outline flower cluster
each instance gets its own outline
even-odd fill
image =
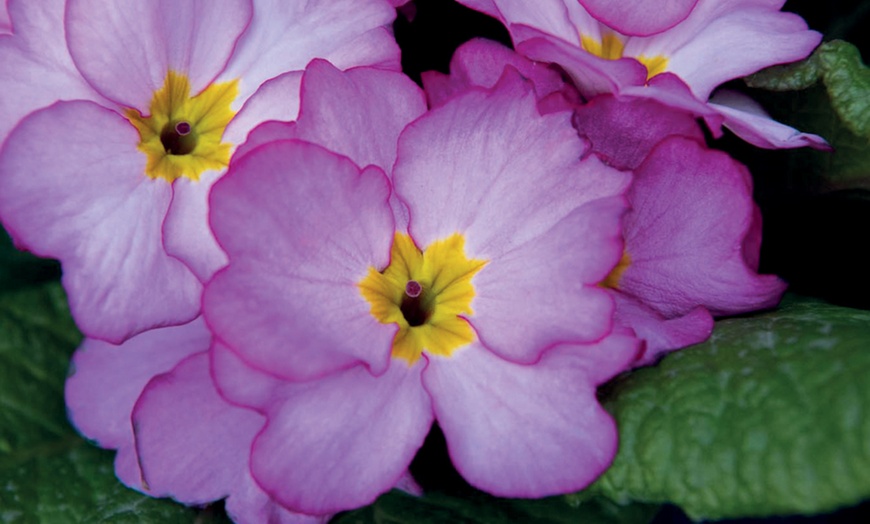
[[[322,522],[336,512],[364,505],[391,488],[418,491],[407,468],[435,422],[442,429],[455,468],[474,486],[501,497],[539,497],[583,489],[608,467],[617,451],[618,429],[596,400],[596,387],[617,374],[708,338],[715,318],[776,306],[785,286],[776,276],[758,274],[761,224],[748,170],[723,152],[708,149],[699,118],[718,136],[723,125],[759,147],[826,147],[824,140],[775,123],[738,95],[711,92],[726,80],[806,56],[820,39],[795,16],[778,11],[781,3],[757,0],[644,2],[634,11],[614,2],[563,0],[465,0],[465,4],[502,20],[516,48],[474,39],[457,49],[448,73],[425,73],[422,89],[402,74],[390,25],[401,2],[380,0],[10,1],[0,25],[0,88],[0,219],[19,247],[61,261],[72,313],[86,339],[74,356],[65,395],[72,423],[100,446],[117,450],[115,470],[122,483],[148,494],[198,505],[221,499],[237,522]]]

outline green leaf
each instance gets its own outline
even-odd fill
[[[870,498],[870,312],[838,307],[814,300],[791,298],[776,311],[747,318],[720,320],[709,342],[671,354],[655,367],[640,369],[612,383],[605,404],[620,425],[621,449],[613,465],[592,489],[618,501],[671,502],[680,506],[694,519],[714,519],[781,514],[820,513]]]
[[[806,150],[792,151],[786,159],[788,170],[797,176],[805,177],[804,172],[808,171],[833,189],[852,187],[870,187],[870,70],[862,63],[859,51],[851,44],[836,40],[822,44],[808,59],[798,63],[771,67],[746,78],[747,85],[758,90],[751,93],[776,119],[803,131],[817,134],[827,139],[834,148],[833,153]]]
[[[124,487],[113,475],[113,452],[95,448],[82,439],[67,422],[63,397],[63,388],[70,356],[82,338],[68,313],[65,295],[57,282],[0,294],[0,523],[33,523],[188,523],[200,516],[200,522],[211,522],[211,516],[166,500],[151,499]]]
[[[416,497],[395,490],[382,496],[371,506],[336,516],[330,523],[335,524],[439,524],[447,522],[454,524],[513,524],[519,522],[526,524],[644,524],[650,522],[658,510],[658,505],[635,504],[620,505],[599,497],[584,497],[578,500],[565,497],[555,497],[534,500],[500,499],[479,492],[460,496],[454,496],[441,493],[429,493],[422,497]]]

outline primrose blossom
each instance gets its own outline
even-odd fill
[[[12,33],[0,35],[0,56],[6,66],[0,74],[0,120],[6,128],[0,129],[0,218],[18,247],[61,261],[72,314],[84,335],[117,343],[149,328],[187,323],[199,314],[202,285],[226,260],[206,224],[208,188],[224,173],[233,150],[256,124],[271,119],[293,120],[298,108],[297,91],[302,68],[314,57],[327,57],[342,68],[365,64],[399,69],[398,49],[388,28],[396,13],[387,0],[321,0],[313,1],[244,0],[127,2],[122,0],[49,0],[45,2],[10,0],[7,5]]]
[[[540,111],[561,110],[567,105],[574,110],[572,122],[579,135],[589,142],[590,150],[609,165],[632,172],[633,182],[627,194],[630,208],[623,219],[624,251],[621,261],[602,284],[613,292],[619,324],[631,328],[646,344],[638,365],[653,363],[660,354],[704,341],[713,329],[713,317],[745,313],[775,306],[786,286],[777,276],[757,274],[761,235],[761,216],[752,199],[752,181],[747,169],[723,153],[707,149],[701,127],[691,113],[674,110],[654,99],[600,95],[584,103],[566,104],[565,90],[554,72],[492,41],[474,40],[459,47],[451,61],[449,76],[434,71],[422,74],[429,104],[437,106],[476,86],[492,87],[507,66],[526,75],[536,91]]]
[[[738,94],[717,97],[713,90],[727,81],[745,76],[768,66],[796,61],[808,56],[821,39],[821,34],[808,29],[806,23],[797,15],[780,11],[784,0],[689,0],[660,3],[645,0],[634,13],[635,3],[567,0],[542,0],[536,3],[517,0],[460,0],[463,4],[491,15],[506,24],[518,53],[537,61],[559,64],[585,98],[607,93],[655,99],[678,110],[689,111],[704,119],[715,136],[719,136],[723,125],[745,140],[759,147],[778,148],[810,147],[829,149],[822,137],[803,133],[770,119],[758,105]],[[643,20],[640,14],[659,11]],[[589,5],[596,17],[581,4]]]
[[[540,116],[530,86],[510,72],[492,90],[474,89],[423,115],[423,94],[407,80],[362,67],[343,73],[317,60],[305,72],[300,120],[291,124],[265,124],[251,133],[252,147],[242,148],[210,195],[211,225],[230,262],[207,285],[203,301],[205,320],[216,337],[212,349],[213,375],[219,390],[230,402],[262,412],[268,421],[251,445],[251,473],[259,485],[284,507],[314,515],[367,505],[399,480],[436,420],[444,432],[453,464],[470,483],[495,495],[534,497],[579,490],[607,468],[616,450],[616,427],[595,399],[595,387],[630,365],[639,350],[637,339],[612,327],[613,303],[607,291],[596,285],[612,270],[623,251],[619,224],[628,176],[590,157],[580,161],[584,147],[570,124],[570,112]],[[346,125],[328,128],[317,123],[340,115]],[[407,223],[395,210],[407,211]]]

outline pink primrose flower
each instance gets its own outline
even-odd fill
[[[722,153],[711,151],[704,146],[704,135],[692,112],[674,110],[656,99],[626,96],[598,95],[585,104],[569,104],[574,110],[572,122],[579,135],[589,143],[590,150],[612,167],[634,172],[633,184],[628,194],[630,209],[623,221],[625,246],[624,258],[604,284],[615,292],[618,324],[632,328],[647,346],[638,364],[651,364],[661,353],[701,342],[709,336],[713,326],[713,317],[743,313],[776,305],[786,285],[773,275],[757,275],[761,229],[760,214],[751,197],[751,179],[745,168]],[[539,109],[561,109],[545,102],[553,99],[553,93],[565,93],[551,71],[493,42],[478,40],[460,46],[451,62],[450,74],[424,73],[423,78],[428,99],[437,106],[476,86],[492,86],[506,66],[528,75],[539,99]]]
[[[226,261],[207,225],[207,193],[212,183],[224,173],[232,151],[255,125],[270,119],[291,120],[297,116],[300,72],[313,57],[326,57],[341,68],[364,64],[399,69],[398,49],[388,28],[396,13],[387,0],[318,0],[314,1],[250,0],[128,2],[121,0],[48,0],[41,2],[10,0],[7,5],[12,33],[0,35],[0,59],[5,65],[0,77],[0,219],[20,248],[61,260],[73,315],[85,335],[117,343],[149,328],[187,323],[199,314],[202,284]]]
[[[665,3],[648,1],[637,3],[565,0],[543,0],[539,2],[525,2],[521,0],[461,0],[465,5],[482,11],[502,21],[509,30],[518,52],[532,59],[561,66],[586,98],[608,93],[656,99],[679,110],[689,110],[706,120],[715,136],[719,136],[722,125],[754,145],[771,148],[811,147],[829,149],[822,137],[803,133],[774,121],[754,108],[747,113],[744,103],[731,104],[728,99],[706,104],[715,89],[725,82],[750,74],[768,66],[796,61],[807,56],[820,41],[822,35],[809,29],[798,15],[779,11],[785,0],[673,0]]]
[[[540,116],[531,87],[510,73],[491,90],[473,89],[424,115],[420,90],[401,76],[363,68],[341,73],[324,62],[315,62],[304,75],[300,119],[292,124],[265,124],[251,134],[252,146],[242,148],[210,196],[211,225],[230,262],[207,284],[203,301],[205,318],[215,337],[212,372],[219,391],[233,404],[252,408],[265,415],[266,425],[253,441],[250,460],[252,477],[270,496],[292,510],[318,515],[368,504],[399,480],[436,419],[444,432],[454,465],[471,484],[497,495],[535,497],[582,489],[608,466],[616,450],[616,427],[595,399],[595,387],[630,365],[637,356],[638,340],[612,325],[613,303],[607,291],[596,285],[612,270],[622,253],[620,222],[629,177],[588,156],[566,113]],[[326,108],[338,103],[321,126],[316,108]],[[341,118],[344,126],[328,125],[331,118]]]

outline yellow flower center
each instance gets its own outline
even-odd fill
[[[466,258],[464,251],[464,237],[459,234],[434,242],[423,253],[414,243],[410,236],[396,232],[391,251],[391,264],[381,272],[370,266],[367,276],[357,284],[361,293],[371,306],[371,313],[380,323],[398,323],[399,329],[393,341],[392,356],[414,364],[424,352],[448,357],[457,349],[474,340],[474,333],[470,325],[460,315],[473,315],[470,304],[475,294],[471,279],[488,261]]]
[[[190,97],[190,83],[185,75],[169,71],[161,88],[154,92],[150,106],[150,116],[143,116],[137,109],[127,109],[124,114],[138,130],[140,137],[138,149],[147,155],[146,174],[153,179],[161,178],[171,182],[183,176],[196,181],[205,170],[226,168],[229,161],[231,144],[221,142],[225,128],[235,115],[230,106],[238,94],[238,80],[212,84],[196,96]]]
[[[619,36],[613,33],[605,33],[600,42],[592,37],[581,35],[581,47],[586,51],[596,56],[609,60],[616,60],[623,57],[624,47],[624,43]],[[668,58],[662,55],[658,55],[650,57],[641,55],[634,58],[643,64],[647,70],[647,80],[661,73],[665,72],[668,64]]]
[[[631,261],[629,254],[625,250],[619,262],[605,279],[601,282],[601,286],[613,289],[619,289],[619,281],[629,266]]]

